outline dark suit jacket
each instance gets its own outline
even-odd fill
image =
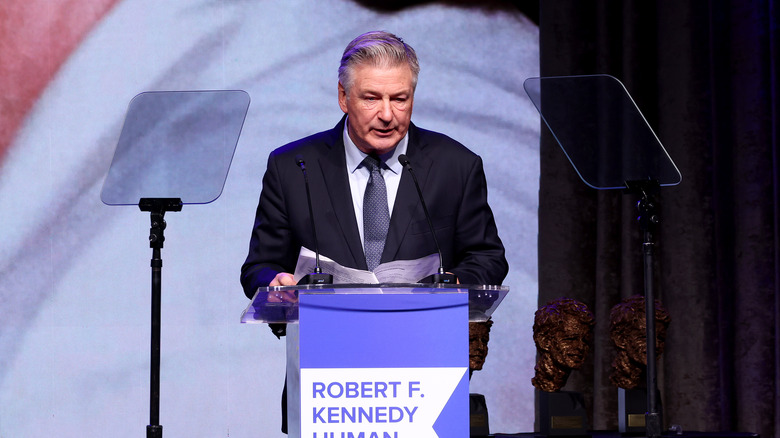
[[[288,144],[272,152],[269,157],[246,262],[242,265],[241,281],[247,296],[251,298],[258,287],[267,286],[278,272],[294,272],[301,245],[311,249],[315,247],[309,217],[303,176],[295,157],[301,155],[306,163],[312,199],[313,211],[321,254],[345,266],[361,269],[367,268],[351,198],[342,136],[345,122],[343,118],[334,128]],[[407,155],[416,174],[442,250],[445,270],[456,274],[463,284],[501,284],[507,274],[508,266],[492,213],[487,201],[487,188],[481,158],[456,141],[442,134],[418,128],[412,124],[409,129]],[[398,189],[381,262],[419,258],[437,252],[411,176],[405,169]]]

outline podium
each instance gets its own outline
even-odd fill
[[[287,323],[288,432],[290,437],[322,438],[359,437],[469,437],[468,365],[469,361],[468,321],[486,321],[508,293],[508,286],[411,284],[354,284],[349,285],[312,285],[260,288],[242,315],[241,323]]]

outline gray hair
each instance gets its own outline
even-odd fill
[[[338,72],[339,81],[347,91],[353,85],[353,71],[356,66],[366,64],[378,67],[393,67],[406,63],[412,72],[412,87],[416,88],[418,76],[420,69],[415,50],[396,35],[383,31],[373,31],[362,34],[349,43],[343,54]]]

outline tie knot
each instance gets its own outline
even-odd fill
[[[381,161],[378,156],[372,155],[368,155],[363,161],[363,165],[371,171],[377,170],[381,168]]]

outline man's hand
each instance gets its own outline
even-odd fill
[[[277,292],[269,292],[267,300],[269,302],[296,302],[297,300],[294,291],[279,291]],[[269,287],[278,286],[292,286],[296,285],[293,275],[289,273],[278,273],[273,280],[269,283]]]
[[[269,286],[290,286],[297,285],[292,274],[283,272],[277,274],[274,279],[270,282]]]

